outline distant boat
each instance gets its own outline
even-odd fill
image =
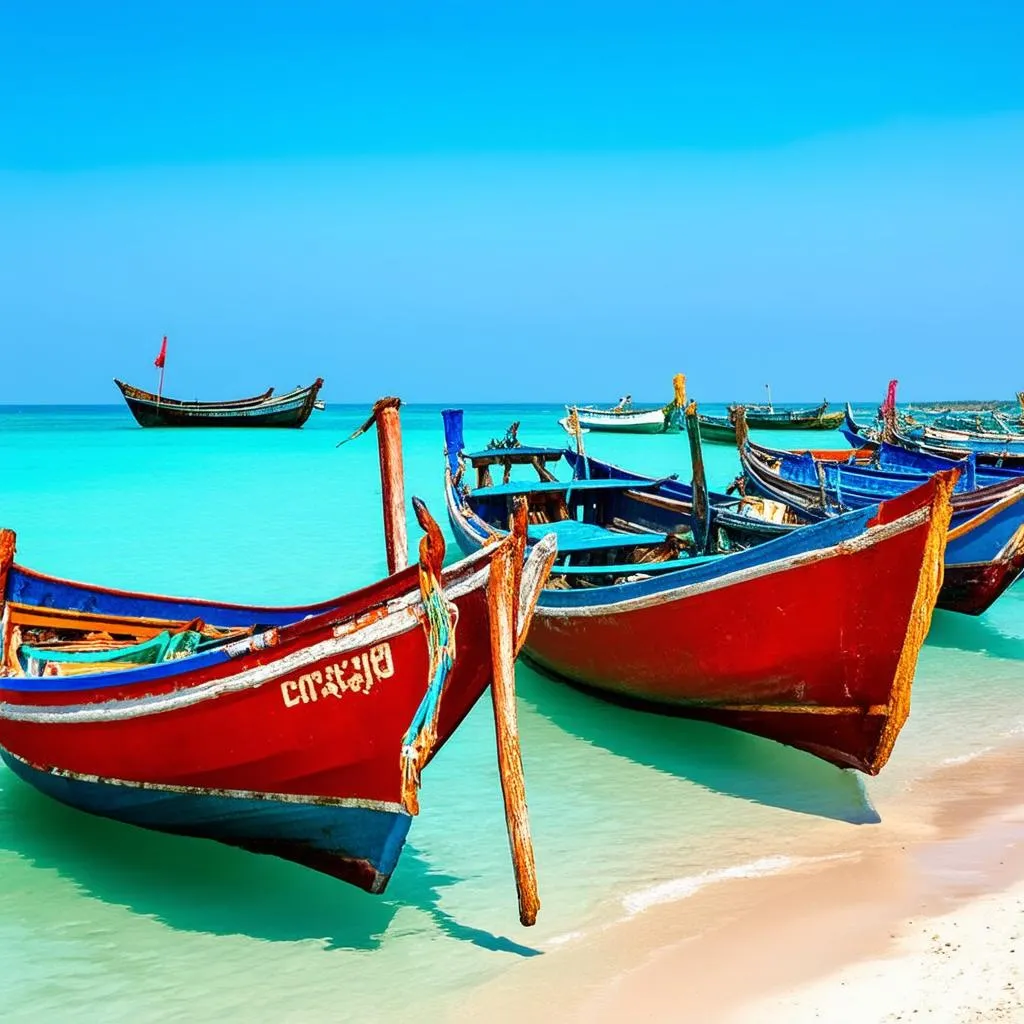
[[[115,382],[137,422],[144,427],[267,427],[298,428],[303,426],[317,405],[317,396],[324,380],[320,377],[311,385],[297,388],[284,395],[274,396],[272,387],[260,395],[248,398],[219,402],[181,401],[143,390],[115,378]]]
[[[876,426],[861,425],[854,419],[850,405],[846,406],[841,432],[853,447],[876,447],[884,441],[921,454],[952,459],[961,459],[973,456],[979,466],[1008,468],[1024,472],[1024,444],[1011,435],[1005,435],[993,440],[990,435],[959,431],[926,430],[921,427],[902,424],[896,409],[895,390],[897,382],[893,379],[889,385],[889,391],[886,401],[880,409]]]
[[[772,401],[770,385],[766,384],[767,404],[733,404],[728,407],[728,419],[724,421],[734,426],[739,409],[745,410],[747,428],[755,429],[830,430],[838,428],[844,419],[844,412],[828,412],[829,404],[825,399],[819,406],[799,409],[776,409]],[[702,422],[702,434],[706,425]]]
[[[574,409],[582,431],[652,434],[680,432],[683,412],[686,402],[685,375],[679,374],[673,379],[674,397],[668,404],[662,407],[634,408],[631,395],[624,395],[615,406],[606,408],[591,406],[565,406],[569,423]],[[568,430],[564,420],[559,420],[561,424]]]
[[[752,405],[744,406],[748,427],[754,429],[829,430],[837,429],[844,420],[844,411],[829,412],[829,402],[823,401],[819,406],[811,408],[780,410],[771,405]],[[740,405],[729,406],[729,420],[733,420]]]

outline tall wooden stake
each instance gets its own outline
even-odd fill
[[[16,543],[16,534],[12,529],[0,529],[0,610],[4,606],[6,595],[6,586],[8,574],[14,558]]]
[[[373,426],[377,427],[386,553],[389,575],[408,567],[409,561],[404,491],[404,477],[399,409],[402,401],[396,397],[384,397],[377,400],[365,422],[348,437],[338,443],[338,448],[362,435]]]
[[[692,477],[693,531],[698,555],[709,554],[711,544],[710,507],[703,458],[698,415],[696,401],[691,401],[685,411],[686,426],[691,454]]]
[[[397,397],[378,400],[374,407],[378,439],[386,552],[389,575],[399,572],[408,565],[408,544],[404,492],[404,475],[400,417],[399,413],[400,401]]]
[[[513,516],[511,542],[501,543],[491,562],[488,590],[493,676],[492,693],[496,730],[498,763],[504,801],[507,827],[519,901],[520,922],[527,927],[535,923],[540,904],[537,888],[536,866],[529,825],[517,719],[514,666],[516,639],[518,594],[526,532],[526,505],[520,498]]]

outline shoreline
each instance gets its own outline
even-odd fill
[[[917,1008],[931,1020],[1024,1020],[1024,850],[1024,742],[1017,740],[966,761],[943,765],[885,801],[882,822],[868,831],[826,826],[815,844],[788,856],[768,853],[744,865],[709,873],[701,885],[685,879],[626,897],[627,915],[549,945],[545,956],[518,965],[467,995],[453,1014],[455,1021],[485,1016],[493,1022],[529,1017],[572,1021],[679,1020],[741,1024],[775,1020],[790,1022],[855,1020],[860,1024],[909,1018]],[[979,990],[977,965],[983,959],[988,971]],[[963,998],[948,975],[957,971]]]

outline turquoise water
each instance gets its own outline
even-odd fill
[[[0,1016],[5,1020],[206,1020],[231,1012],[256,1020],[394,1019],[450,1006],[475,985],[645,901],[702,872],[791,852],[825,823],[848,823],[851,849],[897,795],[940,762],[967,758],[1024,728],[1024,587],[1017,586],[979,620],[937,612],[915,682],[913,714],[882,777],[866,781],[784,747],[722,729],[615,708],[518,667],[520,723],[543,906],[536,929],[519,928],[496,770],[489,702],[483,701],[426,773],[420,817],[386,896],[373,897],[298,867],[208,843],[157,835],[83,815],[44,799],[0,767]],[[0,409],[0,522],[17,528],[19,561],[56,574],[112,585],[235,600],[286,603],[330,597],[385,573],[375,445],[372,435],[335,449],[367,412],[361,407],[329,407],[301,431],[142,431],[123,408]],[[439,407],[403,408],[408,493],[421,495],[443,517]],[[689,474],[685,438],[587,435],[590,452],[645,472]],[[519,418],[524,442],[561,443],[558,407],[491,407],[467,410],[466,442],[481,446]],[[709,480],[722,487],[740,470],[732,448],[708,445]],[[784,443],[843,446],[839,435],[790,434]]]

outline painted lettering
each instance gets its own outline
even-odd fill
[[[323,671],[313,670],[294,679],[280,683],[283,702],[289,708],[331,697],[339,700],[347,693],[368,694],[376,683],[394,676],[395,668],[390,643],[382,643],[352,657],[324,666]]]

